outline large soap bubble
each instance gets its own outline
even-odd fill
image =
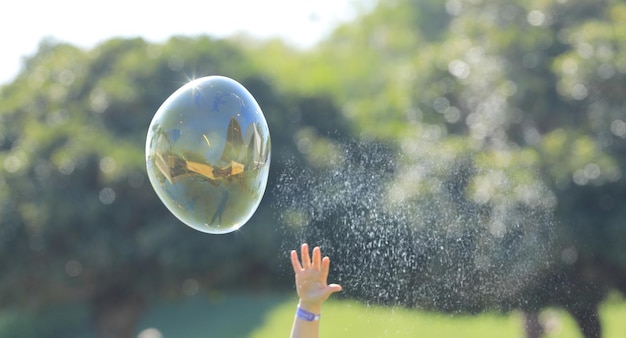
[[[191,81],[172,94],[157,111],[149,127],[146,144],[146,160],[148,176],[153,187],[160,199],[175,216],[190,227],[206,233],[221,234],[236,230],[246,223],[257,209],[266,187],[269,170],[271,142],[268,127],[259,105],[250,93],[240,84],[232,79],[220,76],[210,76]]]

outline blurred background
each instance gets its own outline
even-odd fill
[[[0,26],[4,43],[0,76],[0,337],[156,338],[279,337],[289,333],[296,301],[287,253],[305,241],[320,246],[334,261],[329,279],[343,284],[345,291],[325,304],[322,337],[624,337],[626,278],[626,4],[616,0],[512,0],[260,1],[200,2],[181,1],[167,6],[137,1],[97,5],[67,1],[22,1],[3,13]],[[184,226],[165,209],[147,180],[144,151],[147,128],[156,110],[171,93],[193,78],[219,74],[240,81],[255,97],[266,115],[272,138],[272,161],[267,191],[255,216],[241,230],[225,235],[208,235]]]

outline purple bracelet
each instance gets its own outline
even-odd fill
[[[315,314],[305,310],[299,307],[297,307],[296,316],[301,319],[311,322],[319,320],[321,315],[319,314]]]

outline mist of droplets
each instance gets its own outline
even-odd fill
[[[303,168],[292,164],[282,173],[274,190],[277,200],[275,207],[283,224],[295,234],[295,243],[286,243],[286,247],[295,248],[302,242],[320,246],[324,254],[332,258],[330,281],[340,283],[344,289],[341,295],[368,303],[419,308],[453,312],[473,312],[491,308],[509,309],[531,301],[526,291],[534,287],[551,266],[554,236],[549,203],[524,203],[514,199],[503,199],[489,203],[477,203],[468,197],[468,184],[473,178],[490,173],[476,168],[471,162],[463,159],[435,163],[426,159],[406,159],[382,145],[346,143],[342,145],[342,156],[338,159],[329,160],[322,169]],[[548,195],[544,187],[534,185],[536,199]],[[409,188],[413,193],[398,199],[398,189]]]

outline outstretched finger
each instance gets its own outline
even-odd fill
[[[337,284],[329,284],[327,287],[328,292],[331,294],[337,292],[342,291],[342,289],[341,285]]]
[[[313,250],[312,264],[312,268],[319,271],[321,268],[321,250],[319,247],[315,247]]]
[[[292,249],[291,254],[291,262],[293,267],[294,273],[297,273],[303,269],[298,258],[298,255],[296,251]]]
[[[303,243],[301,247],[301,255],[302,265],[304,269],[310,269],[311,267],[311,260],[309,252],[309,248],[307,243]]]
[[[329,257],[324,257],[321,261],[321,274],[322,280],[326,283],[328,276],[329,273],[330,259]]]

